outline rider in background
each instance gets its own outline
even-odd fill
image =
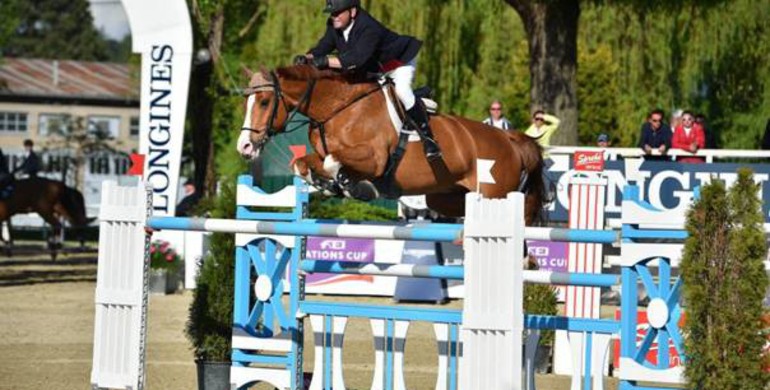
[[[385,27],[361,7],[359,0],[326,0],[325,12],[330,14],[326,31],[315,47],[303,56],[297,56],[294,63],[310,63],[320,69],[338,69],[348,72],[388,73],[394,82],[396,94],[405,107],[407,115],[415,124],[422,140],[426,156],[429,160],[440,159],[441,152],[432,134],[427,113],[422,105],[414,96],[412,85],[416,69],[416,57],[423,43],[414,37],[397,34]],[[329,56],[335,49],[338,56]]]
[[[23,162],[19,166],[14,169],[13,174],[20,172],[30,178],[36,178],[38,173],[40,169],[40,161],[38,155],[33,151],[34,144],[32,140],[26,139],[23,144],[25,149],[25,158]]]

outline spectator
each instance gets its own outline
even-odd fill
[[[768,119],[768,120],[763,138],[762,143],[762,149],[765,150],[770,150],[770,119]]]
[[[663,122],[664,113],[659,108],[650,113],[648,117],[648,121],[642,125],[639,147],[643,149],[646,155],[644,159],[651,160],[664,160],[667,152],[671,147],[672,132],[669,126]],[[661,154],[659,155],[651,155],[655,149]]]
[[[703,130],[705,135],[705,149],[719,149],[718,135],[707,125],[705,115],[701,114],[697,114],[695,117],[695,123],[699,124]]]
[[[557,130],[560,123],[560,119],[552,115],[547,114],[541,110],[537,110],[533,115],[533,123],[524,133],[532,138],[536,138],[538,143],[544,148],[548,148],[550,145],[550,139],[553,134]]]
[[[609,137],[606,133],[601,133],[597,138],[597,139],[596,143],[597,147],[605,148],[610,147],[611,143]]]
[[[176,208],[175,216],[180,217],[188,217],[193,215],[191,213],[199,201],[201,196],[197,193],[195,185],[193,181],[188,179],[184,184],[185,196],[179,203]]]
[[[681,149],[696,154],[698,150],[705,147],[705,135],[701,126],[695,122],[693,114],[689,111],[685,111],[682,116],[682,124],[674,129],[671,145],[674,148]],[[677,161],[685,163],[701,163],[705,161],[702,157],[697,157],[683,156],[677,158]]]
[[[39,158],[33,149],[34,145],[33,141],[27,138],[23,143],[25,150],[25,158],[21,165],[15,168],[12,174],[17,174],[15,173],[20,172],[24,175],[30,178],[36,178],[40,168],[40,162]]]
[[[502,103],[498,100],[494,100],[490,105],[489,111],[491,115],[483,121],[484,124],[498,128],[503,130],[507,130],[514,131],[516,130],[502,113]]]

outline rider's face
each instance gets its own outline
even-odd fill
[[[355,9],[347,9],[330,15],[330,19],[332,20],[333,27],[336,29],[343,29],[347,28],[350,24],[353,18],[356,11]]]

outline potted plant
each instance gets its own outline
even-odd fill
[[[525,284],[524,289],[524,300],[523,304],[525,313],[533,315],[556,315],[558,302],[556,292],[553,286],[549,285],[533,284]],[[540,330],[540,339],[535,357],[535,370],[539,373],[545,373],[549,370],[555,336],[554,330]]]
[[[229,378],[232,334],[234,291],[234,235],[230,234],[214,233],[211,238],[210,252],[205,256],[196,279],[196,288],[193,293],[193,300],[190,306],[185,332],[192,345],[198,371],[198,389],[203,390],[230,390]],[[208,210],[211,218],[233,218],[235,211],[235,182],[225,181],[220,194],[213,198],[202,201],[202,207]]]
[[[150,292],[157,294],[166,294],[173,293],[176,289],[177,281],[177,273],[181,264],[181,259],[178,253],[171,246],[168,241],[156,240],[150,244]]]

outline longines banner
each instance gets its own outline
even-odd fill
[[[766,223],[770,222],[770,164],[703,163],[699,164],[686,164],[662,161],[646,161],[635,159],[634,160],[606,161],[605,174],[608,179],[608,191],[605,208],[607,218],[620,218],[623,187],[628,184],[640,186],[643,199],[654,207],[679,213],[684,212],[689,206],[693,197],[693,189],[709,182],[714,178],[722,179],[729,187],[737,178],[737,169],[746,166],[754,171],[754,181],[761,184],[761,195],[763,202],[763,211]],[[566,221],[568,217],[567,211],[568,201],[567,185],[569,178],[579,173],[572,169],[572,163],[568,157],[563,160],[556,160],[554,165],[549,168],[548,175],[557,188],[558,200],[549,212],[550,221]]]
[[[188,9],[185,0],[121,0],[128,16],[132,35],[132,51],[142,56],[140,133],[139,152],[145,156],[144,179],[153,186],[153,214],[158,215],[174,215],[176,204],[187,101],[192,55],[192,32]]]

